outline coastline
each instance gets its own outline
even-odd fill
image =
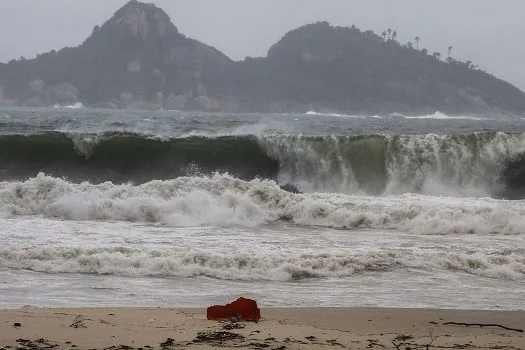
[[[365,349],[411,349],[433,347],[467,349],[491,348],[506,349],[525,349],[525,337],[524,329],[525,311],[494,311],[372,308],[261,308],[262,319],[259,323],[243,322],[219,322],[206,320],[206,309],[152,308],[79,308],[71,309],[24,308],[18,309],[0,310],[0,348],[17,347],[28,349],[44,348],[69,349],[168,349],[173,348],[196,349],[232,348],[239,349]]]

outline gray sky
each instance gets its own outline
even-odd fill
[[[369,29],[379,32],[389,27],[397,30],[399,41],[410,41],[416,36],[421,36],[420,47],[445,54],[449,45],[454,46],[453,57],[464,60],[471,60],[487,71],[516,85],[525,91],[525,44],[525,0],[303,0],[149,0],[167,11],[181,32],[215,47],[234,59],[239,60],[247,56],[258,56],[265,55],[270,46],[278,40],[289,30],[308,23],[325,20],[334,25],[349,26],[353,24],[363,30]],[[105,21],[128,0],[0,0],[0,63],[22,56],[30,58],[39,53],[68,46],[76,46],[89,36],[93,27]]]

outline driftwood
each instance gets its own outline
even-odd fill
[[[469,327],[470,326],[489,327],[498,327],[506,330],[519,332],[523,333],[525,331],[522,329],[520,329],[508,327],[498,324],[491,324],[473,323],[453,322],[446,322],[442,324],[445,325],[457,325]]]

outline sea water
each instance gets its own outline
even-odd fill
[[[424,307],[486,309],[522,309],[525,298],[525,203],[522,199],[519,165],[525,147],[525,121],[518,118],[432,115],[424,116],[349,116],[338,114],[236,114],[165,111],[152,112],[81,109],[38,109],[16,108],[0,111],[0,307],[43,306],[147,306],[198,307],[227,302],[241,296],[256,298],[262,306]],[[300,193],[290,193],[279,186],[294,185]]]

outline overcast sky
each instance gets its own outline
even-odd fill
[[[445,54],[449,45],[454,46],[453,57],[464,60],[471,60],[487,71],[512,83],[525,90],[525,0],[283,0],[155,0],[150,1],[163,8],[171,17],[175,25],[186,35],[212,45],[234,59],[239,60],[247,56],[258,56],[265,55],[270,46],[278,40],[289,30],[308,23],[324,20],[334,25],[350,26],[354,24],[362,30],[370,29],[379,32],[389,27],[397,30],[399,41],[408,41],[417,36],[421,37],[420,47]],[[106,21],[127,0],[0,0],[0,63],[22,56],[29,58],[42,52],[80,44],[91,32],[93,27]]]

